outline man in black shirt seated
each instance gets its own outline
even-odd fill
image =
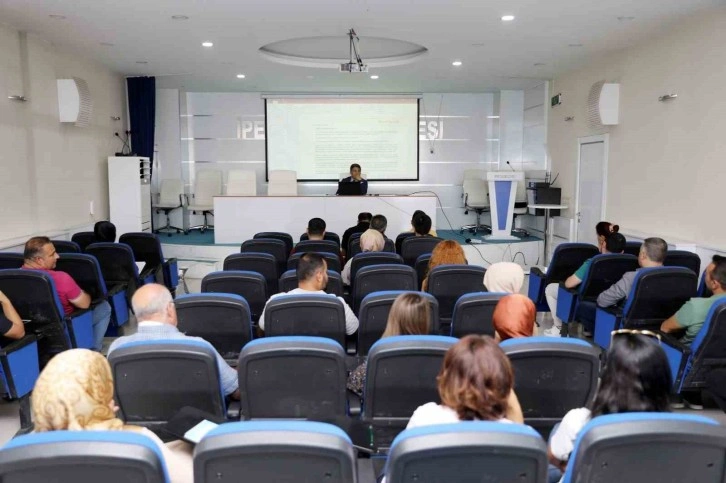
[[[351,236],[355,233],[362,233],[368,229],[369,229],[372,217],[372,214],[368,212],[361,212],[358,216],[358,221],[357,225],[349,228],[345,231],[341,240],[341,250],[344,255],[348,248],[348,243]]]
[[[361,171],[361,167],[358,163],[353,163],[350,167],[349,171],[351,176],[344,178],[339,181],[346,183],[360,183],[360,194],[363,195],[367,194],[368,183],[366,179],[362,178]],[[335,194],[340,194],[339,192]]]
[[[0,293],[0,304],[1,308],[0,315],[0,336],[12,339],[22,339],[25,335],[25,331],[22,319],[20,317],[8,298],[1,290]]]

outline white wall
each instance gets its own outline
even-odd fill
[[[606,220],[622,225],[621,231],[639,232],[693,242],[700,247],[726,250],[726,224],[723,220],[726,164],[726,98],[723,94],[726,81],[726,7],[678,23],[634,48],[597,58],[578,70],[555,78],[550,93],[563,93],[563,105],[549,109],[548,140],[553,174],[560,172],[558,184],[563,189],[563,203],[574,206],[577,152],[577,138],[604,132],[611,133],[607,185]],[[620,125],[592,130],[586,122],[586,102],[590,86],[600,80],[621,83]],[[665,93],[678,93],[678,99],[666,103],[657,101]],[[574,116],[574,121],[564,122],[565,116]]]
[[[37,37],[0,26],[0,147],[0,188],[3,217],[0,233],[0,247],[8,246],[37,233],[53,234],[85,225],[108,217],[108,199],[106,157],[121,148],[112,133],[126,129],[125,81],[123,77],[94,62],[85,61],[72,53],[63,51]],[[88,83],[93,101],[93,113],[90,125],[85,128],[59,124],[56,79],[74,77],[84,78]],[[29,100],[23,103],[7,99],[8,95],[25,95]],[[91,200],[94,204],[95,217],[88,214]],[[122,121],[112,121],[110,116],[122,116]]]

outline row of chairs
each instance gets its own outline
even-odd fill
[[[567,483],[586,481],[617,481],[625,483],[644,481],[697,481],[701,483],[722,483],[726,450],[726,430],[715,421],[701,416],[651,413],[630,413],[601,416],[589,423],[578,438],[563,481]],[[367,460],[359,460],[351,438],[338,427],[321,422],[293,421],[282,424],[275,422],[240,422],[220,425],[206,435],[194,451],[194,482],[203,483],[244,477],[248,481],[325,481],[331,483],[355,483],[364,481],[361,465]],[[544,483],[547,479],[547,450],[545,442],[528,427],[490,422],[470,422],[410,429],[400,434],[393,443],[384,469],[387,483],[418,481],[516,481],[520,483]],[[12,440],[0,453],[0,480],[47,481],[51,475],[59,481],[143,481],[147,483],[168,483],[169,479],[161,452],[151,440],[140,434],[116,431],[40,432]]]
[[[236,361],[240,350],[253,339],[252,311],[246,300],[239,295],[220,293],[199,293],[179,296],[175,301],[179,329],[187,335],[200,337],[210,342],[227,361]],[[289,295],[272,299],[265,310],[265,333],[267,337],[299,335],[331,338],[342,345],[346,345],[344,308],[340,299],[313,294],[309,295]],[[494,335],[492,316],[497,303],[506,294],[482,292],[464,294],[455,302],[451,325],[442,329],[439,301],[429,293],[419,293],[429,301],[432,326],[431,335],[444,333],[457,338],[472,334]],[[373,344],[381,338],[387,324],[388,315],[395,299],[406,291],[375,291],[363,297],[360,307],[359,320],[360,324],[357,334],[357,356],[366,356]]]

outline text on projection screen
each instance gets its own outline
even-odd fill
[[[414,99],[270,99],[266,100],[267,144],[267,170],[295,170],[299,180],[337,180],[342,173],[347,173],[352,162],[361,164],[366,178],[376,180],[396,180],[416,179],[418,174],[418,141],[419,137],[418,100]]]

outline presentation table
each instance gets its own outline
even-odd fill
[[[432,218],[432,227],[436,227],[437,200],[435,196],[427,195],[398,196],[394,195],[366,196],[214,196],[214,226],[215,244],[239,243],[252,238],[258,232],[274,231],[287,232],[297,241],[300,235],[305,232],[309,218],[319,217],[326,221],[327,231],[336,233],[342,237],[345,230],[357,224],[357,217],[360,212],[369,212],[373,215],[382,214],[387,217],[388,225],[386,235],[393,240],[401,232],[410,230],[412,214],[417,210],[422,210]]]
[[[550,215],[551,210],[556,210],[567,209],[568,207],[567,205],[547,204],[529,204],[527,208],[540,209],[544,210],[545,214],[544,227],[544,266],[547,266],[548,260],[548,230]]]

